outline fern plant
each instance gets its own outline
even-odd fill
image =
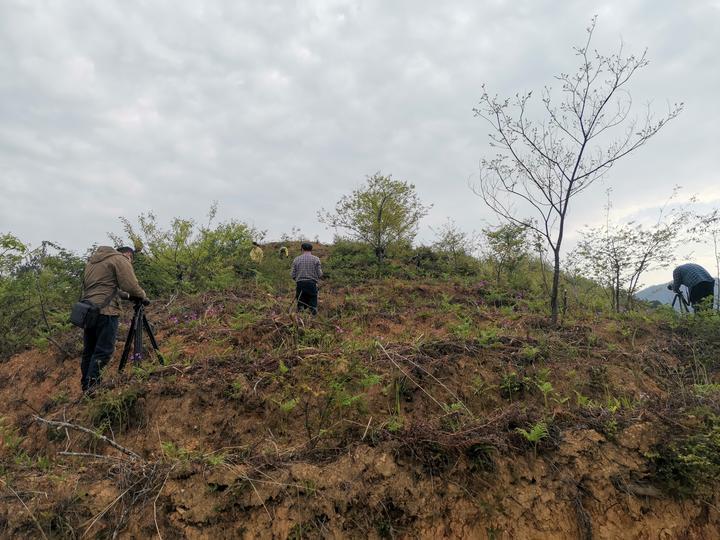
[[[547,381],[536,383],[538,389],[543,393],[544,405],[546,412],[548,408],[548,395],[554,391],[554,389],[551,383]]]
[[[549,429],[547,423],[544,421],[540,421],[531,426],[529,431],[522,428],[516,428],[516,431],[522,435],[528,442],[533,444],[534,451],[534,455],[537,456],[537,446],[540,441],[548,437],[549,437]]]

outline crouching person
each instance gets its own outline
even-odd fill
[[[84,328],[84,342],[81,366],[81,385],[84,392],[91,390],[100,380],[100,374],[113,355],[118,332],[119,316],[122,312],[119,298],[135,297],[146,300],[147,296],[139,284],[133,269],[134,250],[129,247],[113,248],[101,245],[89,259],[84,270],[83,283],[83,298],[100,307],[100,312],[94,325]]]
[[[680,293],[680,287],[684,285],[689,291],[688,301],[692,306],[695,312],[698,312],[712,307],[714,303],[714,297],[715,279],[708,273],[706,269],[699,265],[694,263],[686,263],[675,268],[673,272],[673,281],[667,287],[675,293]]]

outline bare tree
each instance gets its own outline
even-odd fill
[[[581,232],[582,237],[573,254],[582,272],[607,288],[610,292],[612,308],[619,313],[621,309],[621,298],[625,296],[625,306],[631,310],[634,304],[634,296],[641,284],[640,278],[649,270],[667,267],[675,258],[675,251],[682,241],[685,232],[683,225],[691,218],[686,206],[668,207],[678,192],[676,187],[672,195],[660,210],[656,222],[650,225],[646,225],[632,221],[622,224],[612,223],[610,219],[611,205],[608,192],[608,202],[606,208],[606,223],[604,227],[589,228]]]
[[[437,251],[446,253],[450,255],[455,263],[460,256],[471,256],[477,253],[480,245],[480,239],[475,231],[468,233],[460,229],[453,219],[448,217],[446,221],[437,228],[429,227],[436,234],[436,239],[431,246]]]
[[[570,201],[604,175],[618,161],[643,145],[682,110],[682,103],[671,106],[663,117],[655,120],[649,108],[641,122],[630,117],[632,100],[626,86],[635,73],[649,64],[644,51],[641,56],[625,55],[621,44],[617,53],[606,56],[590,48],[596,17],[587,29],[587,40],[584,45],[574,49],[581,62],[574,74],[560,74],[556,78],[561,84],[560,96],[556,97],[548,86],[542,93],[542,121],[529,120],[532,93],[516,94],[514,98],[502,99],[488,94],[484,87],[480,103],[474,110],[475,115],[487,121],[491,127],[490,139],[492,147],[499,151],[494,158],[481,160],[480,180],[473,188],[491,209],[504,218],[523,225],[541,235],[549,246],[554,258],[553,277],[550,299],[552,322],[557,323],[561,252]],[[514,201],[529,207],[535,215],[531,219],[515,217]]]

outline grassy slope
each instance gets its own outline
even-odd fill
[[[391,279],[353,287],[329,285],[321,291],[321,316],[295,318],[290,293],[270,293],[263,287],[174,299],[173,303],[153,305],[150,310],[168,366],[147,362],[118,376],[112,364],[102,390],[92,399],[80,398],[76,360],[60,361],[34,350],[0,365],[0,402],[4,404],[2,471],[3,497],[0,507],[0,536],[46,535],[111,537],[116,525],[124,536],[203,537],[482,537],[647,537],[649,530],[700,538],[719,534],[718,496],[706,486],[681,501],[668,496],[649,459],[663,441],[689,433],[718,412],[720,396],[714,387],[693,385],[718,381],[716,373],[691,360],[683,330],[658,317],[585,315],[566,321],[562,329],[550,329],[524,299],[500,295],[485,284],[440,281]],[[134,461],[85,433],[50,429],[32,420],[35,415],[92,427],[142,456]],[[89,452],[124,460],[61,456],[59,451]]]

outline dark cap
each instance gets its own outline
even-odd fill
[[[134,255],[136,253],[134,249],[130,247],[126,246],[123,246],[115,249],[121,253],[130,253]]]
[[[304,251],[312,251],[313,247],[312,244],[311,244],[307,242],[303,242],[301,245],[301,249]]]

